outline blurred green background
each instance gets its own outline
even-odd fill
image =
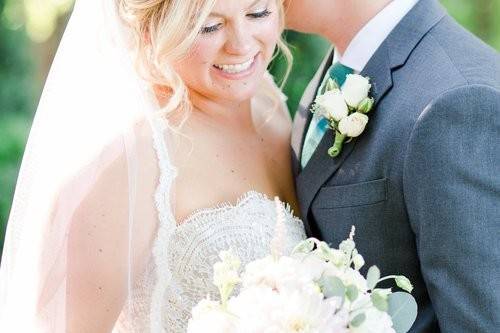
[[[14,188],[25,144],[39,97],[49,68],[72,7],[74,0],[0,0],[0,254]],[[500,50],[500,20],[496,19],[496,14],[500,13],[500,0],[441,0],[452,16],[456,18],[461,24],[497,50]],[[287,32],[287,39],[291,45],[294,56],[294,68],[284,92],[289,96],[289,109],[294,111],[304,89],[329,46],[322,38]],[[273,73],[281,73],[284,67],[283,63],[277,59],[272,68]]]

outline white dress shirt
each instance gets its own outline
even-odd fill
[[[336,51],[334,62],[337,60],[342,64],[351,68],[357,73],[361,72],[374,54],[383,42],[402,19],[414,6],[419,0],[393,0],[364,26],[355,36],[346,49],[343,55],[338,55]]]

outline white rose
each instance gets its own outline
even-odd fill
[[[339,121],[347,116],[349,111],[343,96],[339,89],[328,91],[321,95],[316,98],[315,102],[317,110],[320,116],[322,116],[328,119],[334,119],[335,121]]]
[[[338,128],[340,132],[348,137],[356,137],[360,135],[364,130],[368,122],[369,117],[365,115],[358,112],[356,112],[341,120]]]
[[[231,266],[224,262],[217,262],[214,266],[213,282],[215,286],[220,287],[235,285],[240,282],[238,271],[234,270]]]
[[[342,94],[347,104],[351,107],[355,108],[367,97],[372,84],[369,83],[369,79],[357,74],[350,74],[346,76],[346,80],[342,87]]]
[[[207,333],[231,333],[236,331],[236,324],[234,316],[224,311],[217,302],[211,301],[206,299],[202,301],[192,309],[192,318],[188,321],[187,333],[196,333],[200,332]]]
[[[367,282],[366,280],[358,271],[351,268],[347,268],[339,277],[343,282],[346,285],[352,285],[356,286],[358,290],[362,293],[366,293],[368,289]]]

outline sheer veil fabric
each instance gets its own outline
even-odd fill
[[[160,332],[161,320],[148,309],[154,307],[163,308],[160,288],[170,284],[168,266],[163,264],[167,249],[159,247],[160,239],[166,240],[176,223],[170,210],[170,187],[176,171],[169,161],[166,144],[162,137],[161,123],[157,119],[157,107],[147,85],[136,74],[128,42],[128,34],[118,18],[114,0],[77,0],[42,94],[23,159],[8,226],[0,273],[0,332],[85,332],[120,331],[120,323],[135,322],[137,327],[128,327],[127,332]],[[132,303],[133,297],[142,299],[142,304]],[[103,327],[92,326],[102,322],[108,323]],[[135,317],[139,314],[142,320],[139,324]],[[163,150],[157,155],[153,147]]]

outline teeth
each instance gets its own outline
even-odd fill
[[[224,65],[213,65],[217,68],[227,73],[234,74],[245,71],[246,70],[251,67],[252,64],[254,60],[253,58],[242,64]]]

